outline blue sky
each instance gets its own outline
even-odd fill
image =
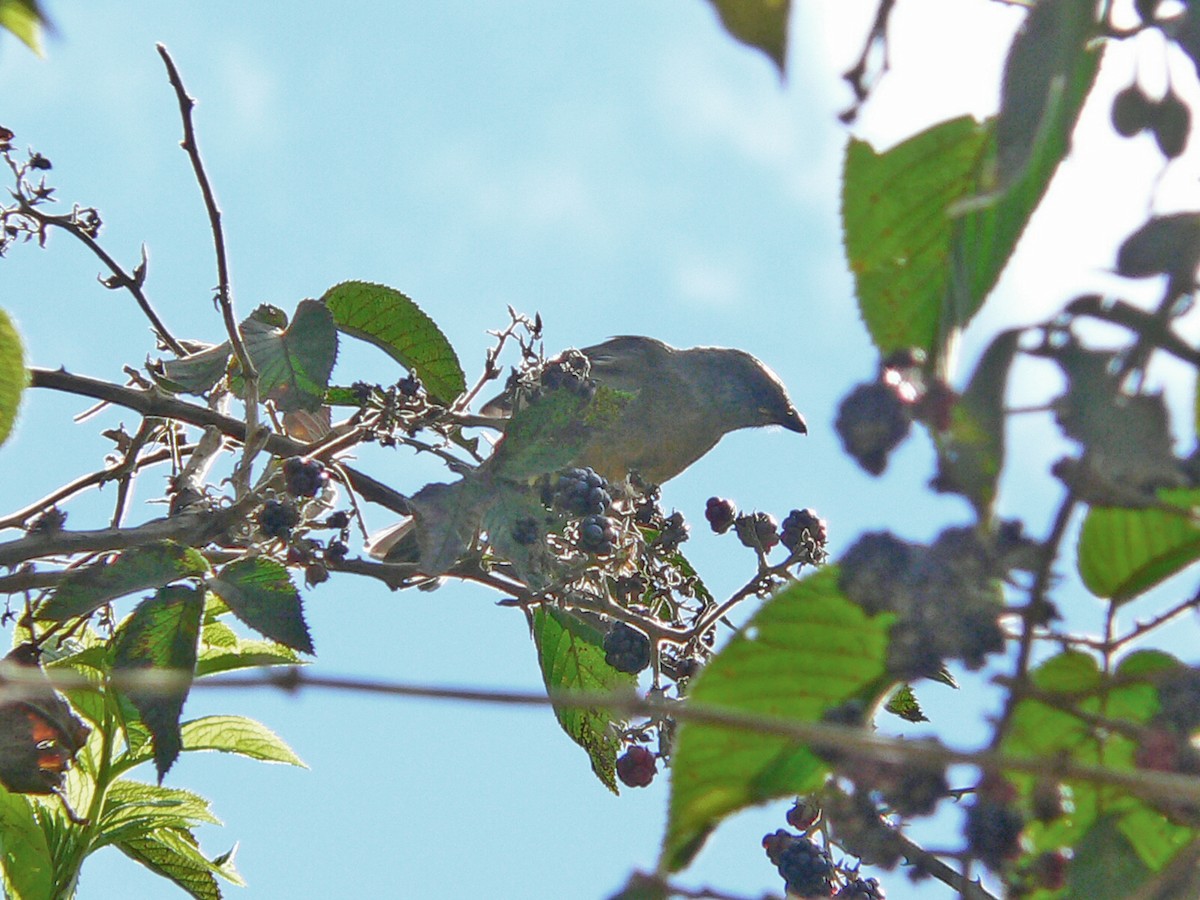
[[[183,152],[177,108],[153,44],[167,44],[195,98],[200,143],[224,213],[239,313],[266,301],[287,308],[347,277],[382,282],[408,292],[443,327],[473,377],[508,306],[544,316],[548,348],[585,345],[619,333],[648,333],[676,345],[719,344],[750,349],[779,372],[811,425],[807,439],[780,431],[735,434],[667,488],[665,500],[694,522],[689,552],[716,594],[731,592],[752,574],[752,559],[701,528],[704,499],[715,493],[780,516],[809,505],[829,519],[835,555],[864,529],[889,527],[918,540],[969,517],[964,503],[925,492],[932,456],[923,438],[909,442],[884,481],[870,480],[843,457],[830,427],[839,397],[874,370],[838,239],[838,164],[846,133],[835,117],[850,99],[838,76],[851,62],[874,7],[870,2],[799,3],[786,82],[762,57],[730,41],[703,0],[569,4],[538,0],[510,3],[293,4],[57,2],[48,6],[60,32],[39,61],[9,38],[0,43],[1,123],[51,159],[60,199],[100,208],[106,248],[131,265],[144,241],[150,252],[148,292],[177,335],[219,341],[208,225]],[[246,898],[341,896],[602,898],[655,859],[667,798],[665,781],[612,798],[547,712],[312,694],[296,697],[196,692],[185,713],[236,712],[261,719],[286,738],[311,767],[310,772],[194,753],[172,769],[168,783],[205,793],[226,827],[203,830],[203,847],[215,855],[237,840]],[[541,683],[522,619],[483,590],[452,584],[434,593],[391,594],[376,585],[338,576],[305,598],[321,672],[425,683],[536,689]],[[968,363],[998,325],[1039,319],[1081,286],[1104,282],[1114,243],[1142,215],[1155,169],[1114,198],[1114,221],[1095,215],[1099,166],[1148,167],[1154,156],[1143,143],[1109,144],[1065,168],[1052,211],[1032,228],[990,311],[963,341]],[[1016,10],[983,1],[898,12],[892,74],[855,132],[886,143],[951,114],[992,112],[1005,39],[1020,18]],[[95,284],[96,261],[57,234],[46,252],[17,247],[0,266],[0,303],[18,319],[33,363],[117,380],[154,350],[133,303]],[[95,427],[69,425],[86,404],[42,394],[29,396],[16,439],[0,451],[12,476],[0,485],[0,507],[13,509],[98,466],[107,447]],[[683,880],[753,895],[783,889],[757,841],[782,823],[782,804],[740,815],[720,830]],[[1058,447],[1047,425],[1024,426],[1005,503],[1029,513],[1036,534],[1057,495],[1049,483],[1026,484]],[[114,852],[97,854],[84,870],[81,896],[176,897],[178,892]],[[407,492],[442,474],[427,461],[399,452],[362,456],[363,466]],[[970,678],[961,696],[933,686],[919,692],[932,714],[960,715],[964,698],[985,709],[994,697]],[[382,354],[345,348],[337,377],[395,378]],[[103,521],[110,499],[72,504],[72,527]],[[889,897],[940,895],[895,877],[887,882]],[[1033,368],[1020,384],[1046,395],[1045,373]],[[982,732],[963,727],[951,741],[967,748]],[[1103,83],[1118,87],[1130,72],[1116,63]],[[1092,108],[1087,125],[1099,136],[1105,111]],[[929,41],[930,23],[959,42]]]

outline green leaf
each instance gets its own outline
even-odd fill
[[[1122,900],[1135,894],[1137,890],[1150,876],[1150,871],[1137,855],[1127,838],[1118,826],[1116,816],[1107,816],[1097,821],[1074,848],[1074,854],[1068,872],[1070,896],[1095,900]]]
[[[832,565],[781,592],[770,600],[703,670],[689,691],[689,703],[798,721],[818,721],[827,709],[868,692],[882,693],[886,688],[885,665],[891,616],[868,617],[837,590],[837,569]],[[777,797],[810,792],[819,785],[828,767],[816,755],[786,738],[705,724],[685,723],[680,726],[672,762],[672,791],[663,863],[673,871],[687,865],[716,823],[736,810]]]
[[[139,831],[143,833],[163,828],[190,828],[200,824],[221,825],[220,821],[212,814],[208,799],[189,791],[125,779],[118,779],[108,786],[100,819],[99,845],[114,843]]]
[[[232,351],[228,341],[180,359],[167,360],[150,366],[149,371],[159,385],[168,391],[201,394],[211,389],[227,374]]]
[[[321,299],[329,308],[339,331],[377,346],[419,378],[429,394],[444,404],[450,404],[466,390],[465,376],[452,346],[433,320],[408,297],[399,291],[382,285],[359,281],[347,281],[331,287]]]
[[[949,433],[939,442],[937,490],[962,494],[970,501],[981,521],[990,521],[1005,455],[1005,423],[1004,400],[1009,370],[1017,350],[1021,331],[1016,329],[1002,332],[992,341],[983,355],[961,399],[953,406]]]
[[[4,28],[14,35],[39,56],[42,56],[41,41],[41,33],[49,23],[36,0],[0,0],[0,28]]]
[[[979,197],[988,191],[987,175],[995,154],[995,119],[982,124],[963,116],[934,126],[881,154],[859,139],[848,144],[844,166],[842,213],[847,257],[855,277],[860,314],[880,352],[916,347],[936,355],[948,338],[974,316],[993,287],[1069,145],[1070,134],[1098,70],[1100,50],[1088,50],[1077,58],[1060,98],[1043,122],[1041,138],[1021,177],[1000,197]]]
[[[309,630],[304,618],[300,594],[291,581],[287,568],[275,561],[260,557],[237,560],[224,567],[209,583],[209,588],[224,600],[234,614],[244,623],[270,639],[308,654],[314,652]]]
[[[321,406],[337,356],[337,334],[332,315],[325,305],[315,300],[304,300],[298,305],[291,322],[285,329],[277,325],[275,316],[266,313],[252,314],[240,327],[247,353],[258,372],[260,393],[263,399],[271,399],[282,411],[315,410]]]
[[[1079,572],[1084,584],[1095,596],[1123,603],[1136,597],[1200,559],[1200,528],[1191,517],[1195,508],[1200,505],[1200,489],[1159,491],[1162,502],[1181,507],[1181,512],[1178,516],[1159,508],[1134,509],[1093,507],[1089,510],[1080,532],[1077,554]]]
[[[55,896],[55,874],[52,854],[45,834],[38,821],[38,804],[20,794],[11,793],[0,786],[0,866],[3,870],[6,894],[24,900],[52,900]]]
[[[182,724],[182,741],[184,750],[212,750],[236,754],[262,761],[284,763],[304,768],[308,767],[280,737],[264,725],[252,719],[234,715],[213,715]]]
[[[533,635],[545,684],[551,694],[566,692],[611,692],[622,689],[633,689],[637,677],[616,670],[606,662],[602,634],[599,629],[570,612],[548,608],[538,608],[533,615]],[[562,729],[589,754],[593,773],[616,794],[615,764],[620,742],[612,726],[615,718],[611,711],[601,708],[584,708],[555,705],[555,712]]]
[[[785,74],[790,0],[708,0],[717,12],[726,31],[739,42],[762,51],[777,67],[781,76]]]
[[[90,614],[104,604],[125,595],[152,588],[159,588],[179,579],[204,575],[209,571],[208,563],[197,550],[168,540],[127,549],[110,562],[96,564],[69,572],[53,593],[36,611],[37,617],[44,620],[61,621]]]
[[[301,659],[294,650],[272,641],[239,639],[237,646],[231,649],[214,647],[203,648],[197,662],[196,677],[204,677],[223,672],[255,667],[299,664]]]
[[[1006,62],[1001,91],[1001,104],[996,126],[996,179],[999,189],[1005,189],[1020,179],[1031,162],[1039,153],[1042,142],[1053,138],[1056,110],[1081,59],[1086,55],[1088,42],[1097,31],[1095,0],[1056,0],[1033,5],[1013,42]]]
[[[15,423],[22,395],[27,383],[28,375],[25,367],[23,347],[18,333],[12,321],[5,311],[0,308],[0,444],[7,440]],[[0,18],[3,14],[3,6],[0,6]]]
[[[147,834],[132,836],[115,844],[125,854],[157,874],[171,881],[196,900],[220,900],[221,893],[214,876],[217,872],[237,884],[242,882],[233,869],[219,866],[204,857],[194,836],[187,829],[163,828]]]
[[[911,685],[903,683],[888,700],[884,708],[886,712],[893,714],[906,721],[915,723],[929,720],[922,710]]]
[[[195,669],[200,622],[204,601],[203,592],[187,587],[169,587],[160,589],[156,596],[142,602],[114,634],[114,673],[163,671],[182,683],[132,688],[123,691],[152,735],[155,762],[160,782],[177,757],[182,747],[179,720]]]

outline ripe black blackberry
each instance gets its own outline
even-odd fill
[[[287,492],[295,497],[313,497],[319,492],[328,478],[324,465],[319,461],[296,456],[285,459],[282,468]]]
[[[798,836],[781,828],[763,837],[762,845],[771,863],[778,866],[782,859],[784,852],[794,843],[799,840]]]
[[[807,838],[801,837],[792,842],[780,855],[777,867],[787,886],[787,890],[804,898],[825,897],[832,897],[833,885],[834,865],[829,853]]]
[[[260,528],[266,536],[273,538],[286,539],[290,536],[292,530],[299,522],[299,513],[292,504],[273,499],[266,501],[258,514],[257,520]]]
[[[862,535],[840,560],[839,588],[846,597],[863,608],[868,614],[897,609],[905,605],[904,579],[920,549],[888,532],[870,532]]]
[[[411,398],[417,396],[420,390],[421,384],[419,380],[411,374],[399,380],[396,384],[396,389],[400,395]]]
[[[861,467],[871,474],[880,475],[886,469],[889,453],[909,435],[912,418],[911,411],[892,388],[878,381],[859,385],[842,400],[835,423],[835,429],[842,441],[845,451],[857,461]]]
[[[655,542],[655,546],[669,552],[674,550],[689,537],[689,529],[681,513],[676,511],[662,521],[659,535]]]
[[[616,762],[616,771],[619,778],[624,784],[630,787],[645,787],[651,783],[656,774],[656,758],[654,753],[642,746],[636,745],[630,747]]]
[[[348,513],[344,511],[335,511],[326,518],[325,527],[332,529],[344,530],[350,525],[350,518]]]
[[[530,545],[534,543],[538,540],[540,534],[538,524],[535,518],[531,517],[523,517],[518,519],[513,523],[511,531],[512,537],[515,542],[520,545]]]
[[[326,549],[325,556],[327,562],[336,564],[344,561],[350,549],[343,541],[335,540],[330,542]]]
[[[603,514],[612,503],[607,481],[590,468],[571,468],[563,471],[554,481],[551,492],[549,505],[568,513],[581,516]]]
[[[835,896],[835,900],[886,900],[884,889],[876,878],[868,878],[854,877],[846,882]]]
[[[779,542],[778,525],[773,516],[763,512],[757,512],[750,514],[743,514],[737,517],[734,522],[735,532],[743,545],[752,549],[760,548],[764,552],[768,552]]]
[[[579,528],[579,537],[578,546],[584,552],[602,556],[612,554],[619,536],[616,520],[605,516],[593,514],[582,519]]]
[[[713,531],[718,534],[726,533],[733,525],[737,514],[736,505],[730,500],[716,497],[712,497],[707,500],[705,512],[705,516]]]
[[[605,636],[603,643],[606,663],[619,671],[631,674],[635,674],[645,669],[650,663],[651,648],[649,638],[641,632],[623,622],[616,622]]]
[[[1018,810],[1008,805],[981,796],[967,811],[964,832],[970,853],[994,871],[999,871],[1005,862],[1019,854],[1019,838],[1024,826],[1023,818]]]
[[[800,510],[792,510],[784,520],[781,527],[780,538],[781,543],[790,551],[796,551],[807,534],[808,538],[819,548],[825,547],[828,537],[828,530],[826,522],[819,517],[814,510],[808,508]]]

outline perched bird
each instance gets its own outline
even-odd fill
[[[619,336],[579,351],[588,361],[589,377],[597,384],[629,395],[618,415],[589,432],[581,450],[568,464],[589,467],[615,484],[634,474],[649,483],[660,484],[678,475],[715,446],[726,433],[745,428],[777,425],[801,434],[808,432],[805,421],[793,404],[783,383],[767,366],[746,351],[728,348],[702,347],[680,350],[648,336]],[[371,542],[371,556],[390,561],[413,560],[412,522],[383,533]],[[445,507],[463,501],[472,491],[463,491],[464,481],[449,485],[434,485],[438,506]],[[511,412],[514,400],[511,390],[484,405],[483,414],[501,417]],[[480,470],[486,478],[487,462]]]

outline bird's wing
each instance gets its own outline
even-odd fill
[[[669,355],[674,352],[669,346],[653,338],[637,336],[617,336],[597,345],[580,350],[590,361],[592,376],[598,383],[610,388],[623,391],[636,392],[647,386],[647,380],[661,372]]]

